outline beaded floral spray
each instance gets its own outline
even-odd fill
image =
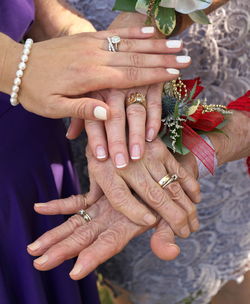
[[[206,100],[197,98],[204,88],[200,85],[201,83],[199,78],[192,80],[181,80],[179,77],[178,79],[165,84],[162,99],[162,126],[160,136],[167,146],[175,152],[182,154],[186,154],[191,151],[199,158],[212,174],[214,171],[214,164],[215,152],[213,148],[202,138],[201,134],[208,132],[222,132],[220,129],[225,125],[227,118],[232,112],[227,109],[227,107],[220,105],[207,105]]]
[[[210,6],[213,0],[116,0],[115,5],[113,9],[116,10],[131,12],[138,12],[144,14],[148,16],[146,23],[149,24],[155,24],[159,30],[161,32],[165,35],[169,35],[175,30],[176,24],[177,14],[187,14],[195,22],[201,24],[208,24],[210,23],[208,18],[203,10]]]

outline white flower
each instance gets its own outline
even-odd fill
[[[198,10],[202,10],[207,8],[208,7],[212,4],[212,0],[161,0],[160,4],[159,5],[163,7],[172,8],[173,8],[178,12],[184,14],[189,14]]]

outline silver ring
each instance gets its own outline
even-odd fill
[[[92,219],[90,215],[83,209],[80,210],[76,213],[81,216],[87,223],[91,221]]]
[[[121,38],[118,36],[111,36],[113,37],[108,37],[107,39],[109,44],[108,49],[111,52],[118,52],[118,46],[121,41]]]

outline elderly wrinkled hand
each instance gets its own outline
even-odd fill
[[[61,264],[66,260],[78,256],[77,262],[70,274],[72,279],[78,280],[84,277],[92,271],[98,266],[122,250],[132,238],[152,228],[154,226],[141,226],[132,222],[126,217],[112,208],[107,199],[103,196],[96,201],[98,194],[94,195],[90,193],[85,196],[81,195],[73,196],[66,199],[56,200],[41,204],[35,204],[35,209],[38,213],[46,215],[63,214],[72,214],[77,213],[80,209],[85,209],[92,219],[88,224],[80,215],[72,215],[66,222],[55,228],[47,232],[34,242],[28,246],[28,251],[32,256],[41,256],[34,261],[34,267],[39,270],[43,271],[51,269]],[[151,247],[156,256],[164,260],[171,260],[176,258],[180,254],[180,249],[175,243],[174,233],[168,223],[162,219],[158,218],[155,224],[155,231],[151,238]],[[196,159],[190,154],[189,156],[181,157],[180,160],[187,171],[194,177],[196,176]]]

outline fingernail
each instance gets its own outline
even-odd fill
[[[37,206],[38,208],[40,207],[44,207],[48,206],[44,203],[36,203],[34,204],[36,208]]]
[[[40,248],[41,247],[41,243],[38,241],[36,241],[32,243],[27,246],[31,251],[34,251]]]
[[[70,139],[67,137],[69,137],[71,128],[71,124],[68,129],[66,134],[66,138]]]
[[[143,33],[147,34],[154,33],[155,30],[154,27],[144,27],[141,29],[142,33]]]
[[[180,48],[182,44],[182,41],[180,40],[170,40],[166,41],[166,46],[169,48]]]
[[[122,153],[118,153],[117,155],[116,153],[115,159],[115,163],[117,168],[123,168],[127,166],[127,163],[126,163],[124,155]]]
[[[153,128],[150,128],[147,132],[146,139],[148,142],[152,142],[153,141],[155,132]]]
[[[147,214],[144,216],[144,220],[147,225],[153,225],[156,221],[156,217],[151,214]]]
[[[185,237],[187,237],[189,235],[190,231],[188,226],[183,227],[180,231],[181,235]]]
[[[196,219],[195,219],[191,222],[193,229],[198,230],[200,225],[199,226],[199,221]]]
[[[180,63],[189,63],[191,61],[191,57],[189,56],[177,56],[176,59],[177,62]]]
[[[73,276],[77,275],[81,272],[82,268],[82,265],[78,264],[77,264],[70,273],[70,277],[72,274]]]
[[[140,145],[138,144],[134,145],[133,145],[131,153],[131,159],[136,160],[140,159],[141,155]]]
[[[180,73],[179,70],[171,68],[169,68],[165,70],[170,74],[178,75]]]
[[[48,260],[48,256],[46,255],[44,255],[35,260],[34,261],[36,264],[41,265],[47,262]]]
[[[96,155],[97,159],[104,159],[106,158],[106,154],[105,149],[101,146],[97,146],[96,151]]]
[[[103,120],[107,120],[107,110],[104,108],[100,106],[97,106],[94,110],[94,116],[98,119]]]

